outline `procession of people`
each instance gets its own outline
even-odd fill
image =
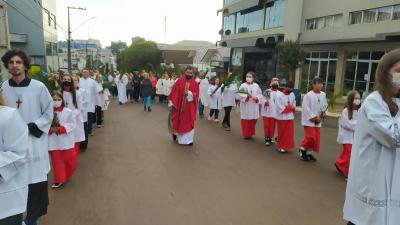
[[[295,151],[295,122],[297,102],[293,92],[294,84],[290,81],[282,83],[277,77],[271,79],[266,90],[262,91],[255,72],[246,72],[244,83],[231,79],[232,74],[222,77],[201,70],[196,78],[195,68],[187,66],[176,80],[173,75],[165,73],[159,78],[151,71],[106,74],[94,73],[86,69],[82,71],[82,76],[67,74],[60,76],[56,90],[49,90],[42,82],[28,78],[27,73],[31,63],[30,58],[24,51],[10,50],[1,59],[12,77],[2,83],[0,95],[0,202],[5,203],[0,205],[0,224],[15,224],[36,225],[39,218],[46,214],[49,202],[48,191],[48,176],[52,168],[52,189],[64,188],[78,168],[78,156],[87,150],[90,136],[94,136],[94,129],[103,128],[104,115],[109,105],[109,97],[117,98],[120,105],[142,101],[144,112],[152,112],[155,98],[169,110],[168,123],[171,139],[179,145],[193,146],[195,141],[196,121],[204,117],[212,123],[220,124],[220,114],[225,113],[221,125],[227,132],[231,131],[231,111],[238,107],[240,115],[241,136],[246,141],[252,141],[256,133],[256,125],[259,119],[263,126],[264,145],[284,154],[294,152],[305,162],[317,162],[317,155],[321,150],[321,130],[328,108],[327,96],[324,92],[324,82],[320,77],[313,78],[311,90],[302,97],[300,124],[303,128],[304,137]],[[380,60],[376,75],[375,91],[363,100],[361,94],[353,90],[348,93],[346,104],[339,117],[337,142],[343,147],[334,166],[348,180],[344,210],[344,218],[351,225],[398,224],[400,220],[399,206],[400,191],[397,179],[399,159],[396,152],[400,145],[400,99],[400,49],[388,53]],[[204,112],[209,107],[209,113]]]

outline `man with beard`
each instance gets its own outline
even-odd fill
[[[196,118],[199,99],[199,87],[193,76],[193,67],[187,67],[184,72],[184,73],[177,81],[173,87],[168,99],[169,99],[169,106],[171,109],[171,121],[173,136],[174,141],[178,141],[179,144],[184,145],[193,145],[194,135],[194,129]]]
[[[53,101],[48,90],[44,84],[36,80],[32,80],[27,77],[27,71],[30,66],[30,58],[26,53],[20,50],[9,50],[2,58],[2,62],[12,76],[12,78],[3,83],[3,94],[8,106],[16,108],[27,125],[29,129],[29,136],[31,144],[28,154],[28,161],[29,181],[28,194],[27,213],[25,221],[25,225],[36,225],[39,218],[47,213],[47,207],[49,203],[48,194],[48,180],[47,176],[50,170],[50,166],[48,152],[48,134],[53,118]]]

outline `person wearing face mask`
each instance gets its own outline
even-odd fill
[[[60,188],[70,179],[74,172],[76,168],[75,157],[76,157],[75,146],[75,137],[73,132],[75,128],[75,123],[74,118],[73,111],[65,107],[62,94],[58,92],[54,92],[52,96],[54,103],[54,116],[52,124],[49,133],[49,153],[50,153],[53,170],[54,179],[54,183],[51,187],[54,189]]]
[[[295,147],[294,142],[294,116],[296,104],[295,96],[292,91],[294,86],[292,82],[288,82],[285,86],[283,92],[278,92],[276,99],[276,103],[277,113],[276,117],[277,119],[278,135],[276,148],[279,153],[285,153],[289,150],[293,149]]]
[[[314,157],[313,152],[318,153],[320,152],[320,131],[324,116],[328,106],[326,97],[325,93],[321,91],[323,87],[323,80],[317,76],[313,81],[313,89],[304,96],[302,106],[302,118],[301,122],[304,129],[305,136],[303,140],[300,145],[299,154],[301,159],[307,162],[316,162],[316,158]]]
[[[279,83],[277,79],[273,78],[271,82],[271,87],[269,91],[269,97],[264,97],[263,100],[263,106],[261,112],[263,119],[264,130],[265,144],[266,146],[270,146],[275,143],[274,142],[275,130],[277,122],[278,113],[277,108],[276,99],[280,92],[279,89]]]
[[[378,64],[374,89],[375,91],[368,96],[363,103],[357,115],[357,124],[355,128],[353,148],[352,147],[350,167],[346,191],[346,198],[344,206],[344,219],[354,225],[396,225],[400,224],[400,184],[399,180],[400,174],[400,118],[399,109],[400,101],[398,95],[400,88],[400,50],[393,50],[382,57]]]
[[[357,122],[358,109],[360,108],[361,104],[361,98],[360,94],[356,91],[350,91],[347,96],[347,102],[345,107],[343,110],[339,119],[339,128],[337,142],[343,145],[343,149],[336,162],[335,165],[336,168],[340,174],[347,178],[350,164],[350,159],[352,146],[354,139],[354,133]]]
[[[199,100],[199,86],[198,84],[193,76],[193,68],[189,66],[184,70],[184,74],[176,81],[168,98],[169,102],[169,106],[171,118],[169,122],[172,129],[172,139],[182,145],[193,145],[194,139],[195,125],[196,119]]]
[[[245,140],[250,140],[255,134],[255,126],[259,117],[259,107],[260,101],[262,97],[262,92],[258,84],[254,83],[255,77],[255,72],[248,72],[246,75],[246,82],[241,85],[237,94],[237,98],[240,102],[240,114],[242,131],[242,135]]]

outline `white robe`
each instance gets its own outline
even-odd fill
[[[208,92],[207,92],[209,96],[209,100],[208,104],[210,109],[218,109],[218,110],[222,109],[222,102],[221,87],[215,86],[217,85],[213,85],[209,87]]]
[[[327,102],[326,95],[323,91],[318,94],[313,91],[310,91],[304,96],[302,106],[302,123],[301,121],[302,126],[315,127],[321,127],[322,123],[323,122],[316,124],[313,122],[309,120],[312,119],[316,117],[319,117],[322,111],[326,111],[328,106]]]
[[[73,103],[73,98],[71,93],[69,92],[65,92],[64,90],[63,95],[64,101],[67,108],[73,111],[73,115],[75,123],[75,128],[73,132],[75,139],[75,143],[84,141],[85,139],[84,125],[83,114],[82,116],[83,109],[82,98],[81,93],[77,91],[76,94],[77,108]]]
[[[97,89],[96,100],[96,105],[101,107],[102,109],[104,108],[106,103],[105,102],[105,95],[104,90],[102,84],[98,83],[96,85]]]
[[[235,107],[236,105],[236,95],[238,88],[237,89],[237,84],[234,83],[229,86],[230,87],[225,87],[223,92],[222,93],[222,107],[231,107],[229,106]]]
[[[86,100],[86,104],[85,113],[89,113],[88,112],[94,113],[95,111],[96,100],[97,92],[97,82],[91,78],[81,78],[80,80],[79,87],[84,89],[85,90]]]
[[[277,119],[278,115],[277,103],[276,102],[277,97],[280,92],[280,91],[277,90],[275,91],[270,90],[270,97],[268,98],[264,96],[263,95],[263,99],[261,103],[262,104],[261,115],[264,117],[272,118]],[[270,106],[266,107],[265,108],[265,103],[268,102]]]
[[[3,94],[8,106],[15,108],[17,108],[17,102],[19,97],[22,102],[18,110],[26,124],[35,123],[37,126],[43,133],[39,139],[29,134],[31,145],[29,149],[28,158],[29,184],[33,184],[47,181],[47,175],[50,170],[50,165],[48,151],[48,135],[47,135],[53,119],[53,101],[48,90],[44,84],[36,80],[32,79],[28,87],[10,87],[8,81],[3,82]]]
[[[353,110],[353,118],[350,120],[348,116],[348,110],[346,107],[342,112],[340,117],[339,120],[339,124],[337,142],[340,144],[353,144],[354,140],[354,135],[355,129],[357,122],[358,112],[357,110]]]
[[[169,96],[172,90],[172,88],[175,83],[175,81],[171,79],[167,79],[169,80],[166,80],[165,95],[168,96]]]
[[[208,90],[210,86],[209,82],[207,78],[203,78],[205,79],[201,79],[199,85],[199,98],[202,103],[205,107],[208,107],[209,105],[209,99]]]
[[[294,109],[296,106],[295,94],[291,93],[288,95],[286,95],[282,92],[278,92],[275,99],[276,101],[276,107],[277,113],[275,118],[278,120],[294,120],[294,112],[288,113],[283,114],[283,112],[288,105],[292,106]]]
[[[81,112],[83,119],[84,122],[87,122],[88,121],[88,117],[87,112],[86,110],[88,106],[87,97],[85,89],[81,88],[80,87],[77,91],[81,97],[82,103],[82,108]]]
[[[352,222],[358,225],[400,225],[400,136],[399,130],[400,122],[400,116],[399,112],[395,117],[391,116],[388,106],[383,100],[378,92],[374,92],[366,98],[358,114],[358,120],[355,131],[355,137],[352,150],[349,175],[347,184],[345,205],[344,206],[344,219]],[[399,104],[399,99],[395,99],[398,106]]]
[[[159,95],[166,95],[166,86],[167,80],[166,80],[162,78],[157,81],[156,90],[156,94]]]
[[[124,104],[129,101],[128,100],[126,93],[126,87],[129,81],[127,76],[125,75],[120,75],[117,79],[118,97],[120,103]]]
[[[27,126],[20,116],[17,110],[4,106],[0,106],[0,220],[15,215],[20,214],[26,211],[28,192],[28,176],[27,157],[29,149],[28,127]]]
[[[245,90],[250,94],[253,96],[257,97],[259,100],[258,104],[255,100],[251,99],[247,102],[246,101],[246,96],[242,94],[238,93],[237,97],[240,101],[240,118],[244,120],[255,120],[259,118],[260,114],[259,105],[262,99],[262,92],[258,84],[254,83],[250,84],[244,83],[240,86],[239,90]]]
[[[48,150],[50,151],[59,150],[70,150],[74,148],[75,142],[75,137],[73,132],[75,128],[75,122],[74,118],[73,111],[67,108],[64,108],[62,112],[56,112],[60,125],[64,127],[67,133],[58,135],[57,134],[53,134],[49,135],[49,146]]]

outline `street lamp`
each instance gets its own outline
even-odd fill
[[[70,7],[68,6],[68,38],[67,42],[68,48],[68,72],[71,73],[72,71],[72,67],[71,50],[71,32],[72,34],[70,23],[70,10],[86,10],[86,8],[76,7]]]

